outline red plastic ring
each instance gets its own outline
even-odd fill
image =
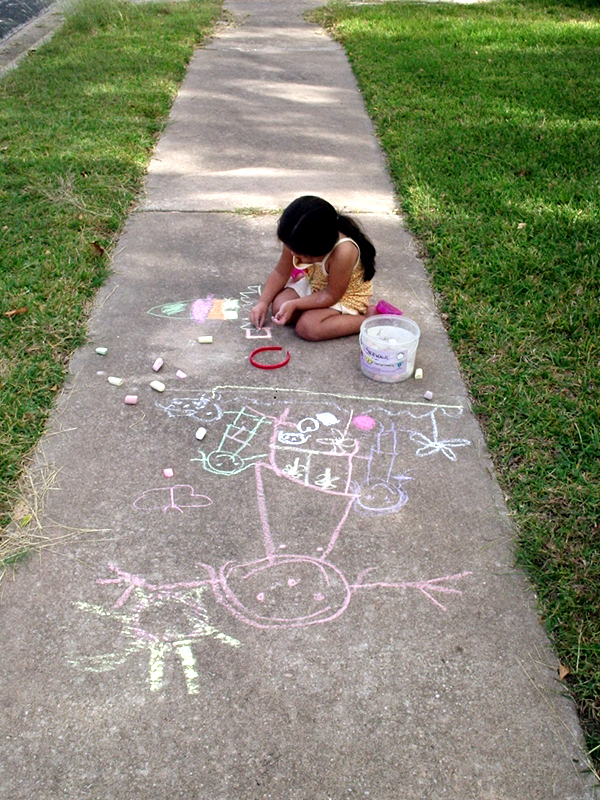
[[[282,351],[282,346],[266,346],[264,347],[259,347],[252,352],[249,357],[250,363],[255,367],[262,369],[276,369],[287,365],[290,359],[290,353],[288,349],[285,359],[279,363],[275,364],[264,364],[258,363],[253,359],[258,353],[269,351]]]

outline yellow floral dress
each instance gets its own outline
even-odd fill
[[[311,263],[299,263],[294,255],[293,263],[295,268],[304,272],[312,294],[326,288],[328,281],[328,274],[326,266],[328,260],[335,248],[344,242],[350,241],[357,247],[358,256],[351,275],[347,289],[340,301],[331,307],[337,310],[351,314],[365,314],[373,292],[373,285],[371,280],[365,282],[364,275],[364,268],[360,259],[360,250],[355,242],[350,238],[346,237],[338,240],[334,247],[321,262]],[[295,288],[295,284],[291,283],[291,288]]]

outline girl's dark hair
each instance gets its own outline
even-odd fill
[[[283,212],[278,222],[277,233],[279,240],[293,251],[302,255],[319,256],[328,254],[333,248],[338,239],[338,231],[353,239],[360,249],[361,261],[364,268],[364,280],[371,280],[375,273],[375,261],[376,249],[357,221],[346,215],[338,215],[334,207],[324,199],[314,196],[302,196],[293,201]]]

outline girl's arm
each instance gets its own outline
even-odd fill
[[[273,319],[275,323],[283,325],[287,323],[294,313],[298,311],[304,311],[309,309],[328,308],[340,301],[348,287],[357,258],[357,247],[351,242],[344,242],[336,248],[327,262],[328,282],[325,288],[306,297],[290,300],[283,303],[278,313]]]
[[[291,276],[293,269],[293,257],[291,251],[284,245],[278,262],[275,268],[269,277],[262,291],[258,303],[251,309],[249,317],[250,321],[257,328],[263,328],[269,307],[273,300],[283,289]]]

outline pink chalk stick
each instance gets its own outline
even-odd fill
[[[157,358],[152,367],[152,369],[156,372],[160,370],[163,365],[163,359],[159,357],[160,358]]]
[[[403,315],[402,311],[391,304],[387,301],[382,299],[377,304],[376,309],[379,314],[384,314]]]
[[[163,471],[164,476],[168,478],[173,477],[174,473],[173,469],[171,468],[164,468]]]
[[[125,398],[125,404],[132,405],[136,405],[138,401],[138,396],[134,395],[127,395]]]

